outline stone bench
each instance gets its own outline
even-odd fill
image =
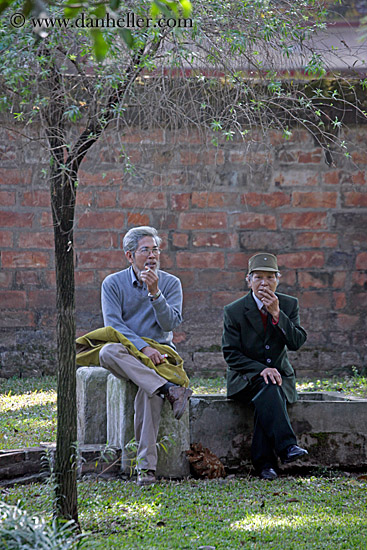
[[[243,405],[222,395],[193,395],[190,400],[190,405],[180,421],[174,419],[170,406],[166,401],[163,408],[158,440],[175,435],[174,443],[168,446],[168,454],[159,448],[157,473],[166,477],[183,477],[189,473],[189,467],[185,452],[192,443],[201,443],[218,456],[229,471],[242,471],[251,467],[250,452],[253,423],[253,406]],[[345,398],[337,392],[309,392],[301,394],[298,402],[289,406],[289,415],[300,444],[309,449],[309,456],[298,464],[305,466],[349,467],[359,468],[367,466],[367,399]],[[122,449],[122,470],[127,471],[131,463],[131,457],[124,447],[133,437],[133,403],[136,391],[136,385],[118,379],[101,367],[82,367],[77,372],[78,436],[79,444],[92,444],[108,443]]]

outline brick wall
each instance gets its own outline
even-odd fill
[[[225,142],[216,147],[206,144],[197,132],[172,134],[167,131],[132,131],[126,135],[110,130],[83,162],[79,180],[75,244],[78,334],[100,326],[100,283],[106,275],[126,266],[121,244],[124,233],[133,225],[150,224],[160,229],[165,240],[161,267],[181,277],[184,289],[184,322],[175,335],[179,352],[184,356],[188,370],[197,374],[225,373],[220,351],[223,306],[244,294],[247,259],[254,253],[265,249],[277,253],[282,275],[279,291],[299,296],[302,322],[309,334],[307,344],[291,358],[299,376],[313,376],[350,371],[352,365],[361,368],[366,365],[367,247],[367,177],[366,128],[353,128],[347,137],[355,143],[350,160],[339,155],[333,168],[325,164],[321,150],[306,132],[296,131],[287,143],[275,132],[270,134],[267,144]],[[1,134],[0,165],[1,328],[1,377],[55,372],[55,276],[53,266],[53,235],[47,182],[41,172],[47,165],[47,158],[36,141],[30,143],[18,134],[2,129]],[[126,170],[127,154],[134,167]]]

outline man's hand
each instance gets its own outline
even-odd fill
[[[265,306],[267,310],[276,322],[279,320],[280,309],[279,308],[279,301],[277,297],[273,291],[266,287],[263,287],[258,290],[259,297]]]
[[[158,365],[160,364],[164,361],[164,357],[155,349],[149,346],[146,346],[140,350],[143,354],[144,354],[150,359],[151,359],[154,365]]]
[[[260,374],[264,379],[265,383],[268,384],[270,379],[271,382],[280,386],[282,385],[282,378],[280,374],[276,368],[274,368],[266,367]]]
[[[141,277],[142,281],[146,284],[149,294],[150,293],[154,295],[158,292],[158,276],[154,271],[147,267],[145,267],[145,271],[141,271]]]

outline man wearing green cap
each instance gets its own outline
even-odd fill
[[[268,253],[258,253],[249,259],[247,280],[250,290],[249,294],[224,307],[224,327],[222,345],[224,357],[227,363],[227,396],[247,402],[252,402],[255,409],[254,429],[251,452],[253,465],[262,479],[274,480],[277,476],[278,456],[283,463],[289,463],[308,454],[306,450],[299,447],[287,413],[286,402],[294,403],[297,399],[294,371],[287,356],[287,350],[298,350],[307,339],[306,331],[300,325],[298,300],[294,297],[276,292],[280,276],[276,256]]]

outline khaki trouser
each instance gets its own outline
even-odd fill
[[[166,379],[157,374],[154,370],[146,366],[137,359],[128,353],[126,349],[122,344],[116,343],[111,344],[106,344],[101,350],[99,355],[100,365],[108,370],[117,377],[121,379],[130,380],[138,386],[138,390],[134,404],[134,420],[135,438],[138,445],[137,458],[138,469],[156,470],[157,462],[157,448],[156,444],[160,420],[161,411],[163,404],[163,399],[155,392],[166,383]]]

